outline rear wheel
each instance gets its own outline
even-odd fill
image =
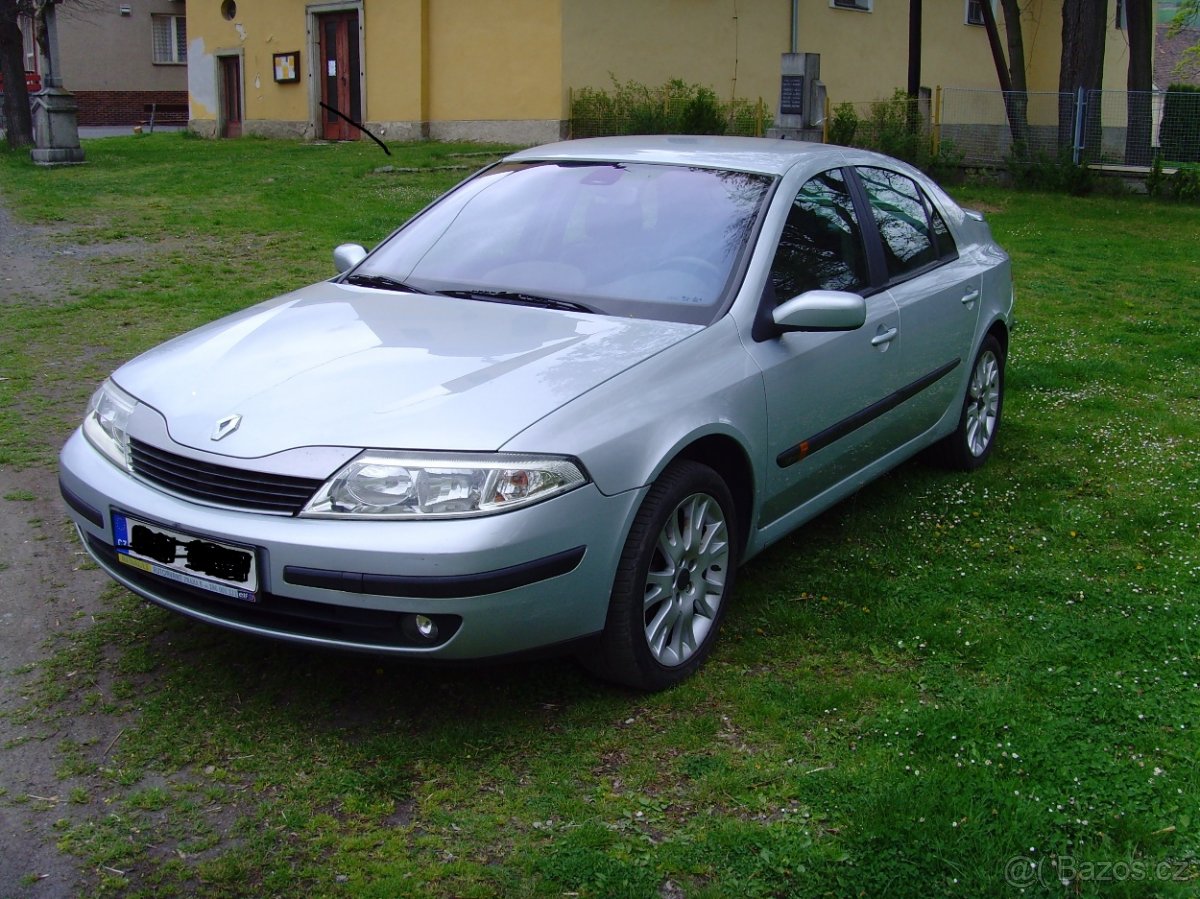
[[[604,678],[647,691],[662,689],[684,680],[699,668],[711,651],[732,589],[737,557],[736,526],[732,496],[724,481],[711,468],[688,459],[671,464],[652,486],[631,528],[618,568],[604,632],[593,647],[581,657],[585,665]]]
[[[983,465],[993,450],[1003,408],[1005,355],[999,342],[993,335],[985,338],[973,365],[958,425],[955,431],[930,449],[935,460],[944,466],[960,470],[973,470]]]

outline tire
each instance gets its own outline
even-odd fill
[[[984,340],[973,364],[958,424],[955,431],[931,447],[931,454],[935,462],[945,467],[962,471],[971,471],[980,468],[992,454],[1003,411],[1005,355],[1003,348],[995,336],[989,335]]]
[[[635,518],[618,564],[604,632],[580,657],[585,666],[604,679],[648,692],[664,689],[687,679],[702,665],[711,652],[733,588],[738,553],[737,526],[732,495],[722,478],[710,467],[687,459],[672,463],[653,484]]]

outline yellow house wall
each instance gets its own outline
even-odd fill
[[[305,85],[311,58],[306,43],[304,8],[285,0],[237,3],[237,14],[232,21],[222,18],[219,2],[189,4],[187,9],[189,44],[189,92],[192,119],[216,120],[218,113],[216,69],[217,54],[236,53],[241,55],[244,89],[244,120],[264,118],[293,121],[309,119],[308,94]],[[278,84],[273,80],[273,53],[301,50],[301,83]]]
[[[427,89],[428,93],[428,121],[557,120],[561,118],[562,23],[561,0],[429,0]]]
[[[658,86],[671,77],[706,84],[723,96],[762,97],[770,108],[778,108],[781,54],[790,50],[791,5],[789,0],[563,0],[564,83],[567,88],[608,88],[612,77]],[[800,0],[797,50],[821,54],[821,77],[833,102],[860,102],[883,98],[908,84],[908,3],[875,0],[871,12],[832,7],[829,0]],[[996,90],[998,86],[985,28],[966,24],[966,0],[925,0],[923,5],[921,85]],[[1022,22],[1030,90],[1057,90],[1061,27],[1061,0],[1028,0]],[[1105,66],[1105,86],[1123,88],[1127,51],[1123,33],[1111,28]],[[1003,43],[1005,23],[997,8]]]
[[[563,0],[563,88],[610,88],[613,76],[622,82],[633,80],[655,87],[672,78],[706,85],[723,97],[763,98],[770,106],[778,101],[781,54],[788,51],[790,35],[790,4],[785,0]]]
[[[423,95],[426,13],[431,0],[363,0],[364,69],[366,73],[364,96],[364,115],[367,122],[423,121]]]
[[[611,86],[611,77],[658,85],[673,77],[707,85],[723,97],[763,98],[770,110],[778,108],[781,54],[790,50],[791,2],[784,0],[360,0],[364,27],[364,113],[368,123],[429,123],[429,133],[438,136],[437,123],[539,122],[549,125],[568,117],[570,88]],[[304,0],[256,0],[238,3],[236,19],[226,21],[216,1],[188,5],[191,118],[214,123],[218,115],[216,56],[238,52],[243,62],[245,121],[293,123],[310,129],[317,86],[312,81],[314,52]],[[831,7],[830,0],[800,0],[797,50],[821,53],[822,75],[832,102],[860,102],[885,97],[907,83],[908,3],[876,0],[870,13]],[[924,0],[922,84],[994,90],[997,85],[984,28],[964,24],[965,0]],[[1032,91],[1057,90],[1062,0],[1028,0],[1023,19],[1029,86]],[[1124,32],[1110,27],[1105,66],[1105,86],[1123,89],[1128,56]],[[273,52],[301,52],[301,82],[278,85],[273,79]],[[313,5],[317,11],[336,5],[325,2]]]

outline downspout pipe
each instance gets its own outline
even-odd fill
[[[799,4],[800,0],[791,0],[791,20],[790,43],[790,53],[794,54],[798,53],[799,29]]]

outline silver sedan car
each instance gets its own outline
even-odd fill
[[[922,173],[885,156],[833,146],[740,138],[640,137],[569,141],[518,152],[466,180],[369,251],[351,244],[334,251],[339,274],[187,333],[123,365],[99,389],[61,455],[61,489],[84,544],[105,571],[136,594],[173,611],[251,634],[418,659],[483,659],[552,646],[575,651],[600,676],[642,689],[662,689],[692,674],[712,651],[740,563],[920,450],[962,470],[981,466],[993,449],[1001,414],[1013,296],[1009,261],[979,214],[962,209]]]

